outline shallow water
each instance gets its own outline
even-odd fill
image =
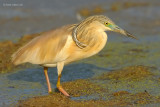
[[[49,0],[45,1],[41,0],[41,5],[37,5],[37,1],[30,2],[25,0],[16,1],[19,3],[23,3],[23,7],[8,7],[0,6],[0,41],[7,40],[17,41],[22,35],[40,32],[58,27],[62,25],[74,23],[78,22],[77,17],[78,11],[84,8],[92,9],[98,5],[106,11],[100,14],[106,15],[113,19],[120,27],[124,28],[136,36],[140,40],[134,40],[127,38],[125,38],[116,33],[108,32],[108,41],[107,45],[100,54],[84,60],[72,64],[65,67],[62,76],[62,82],[69,81],[73,81],[77,79],[82,79],[91,78],[95,76],[99,75],[104,72],[109,72],[113,70],[128,66],[135,65],[153,66],[158,69],[154,71],[151,71],[157,75],[153,77],[145,79],[144,81],[130,83],[123,81],[118,84],[120,85],[114,84],[108,80],[103,81],[99,80],[93,81],[98,84],[99,84],[113,92],[124,90],[132,93],[141,92],[147,90],[151,95],[155,95],[159,96],[160,89],[158,79],[156,79],[160,77],[159,69],[160,59],[159,51],[160,53],[159,41],[160,43],[160,35],[159,31],[160,27],[160,2],[157,0],[148,1],[150,0],[135,1],[139,3],[144,2],[150,4],[146,6],[141,6],[118,9],[117,11],[110,10],[112,3],[116,2],[119,0],[114,1],[110,0],[99,0],[98,2],[95,0],[80,0],[82,1],[69,0],[67,4],[63,1],[57,1],[59,0],[51,1]],[[47,95],[46,82],[43,73],[43,69],[38,66],[33,67],[35,68],[26,69],[0,75],[0,105],[2,105],[14,103],[21,99],[25,99],[30,97],[42,95]],[[54,90],[56,86],[57,77],[56,68],[50,68],[49,71],[51,82]],[[81,96],[73,99],[98,99],[97,96],[86,97]],[[0,4],[6,3],[15,3],[15,0],[10,1],[2,0]],[[127,87],[128,84],[133,86],[135,88]],[[138,49],[139,51],[135,50]]]
[[[43,68],[41,67],[37,67],[39,68],[34,68],[30,69],[22,70],[14,72],[2,74],[0,76],[0,89],[1,87],[0,94],[1,92],[0,99],[0,105],[5,104],[9,104],[14,103],[18,100],[35,96],[40,95],[48,95],[46,81],[43,72]],[[76,64],[72,64],[65,67],[63,72],[61,81],[64,82],[69,81],[73,81],[77,79],[84,79],[92,77],[94,74],[93,70],[107,70],[106,68],[96,67],[95,65],[82,63],[78,63]],[[55,68],[50,68],[49,71],[49,75],[51,83],[53,90],[56,88],[56,84],[58,76]]]

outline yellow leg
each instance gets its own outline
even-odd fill
[[[62,62],[60,62],[58,63],[57,64],[58,75],[57,86],[58,90],[66,96],[68,97],[69,95],[62,87],[60,84],[61,74],[61,73],[63,69],[64,63]]]
[[[62,86],[60,85],[61,73],[58,77],[57,83],[57,87],[58,87]]]
[[[46,78],[48,89],[48,93],[52,93],[52,91],[49,79],[48,74],[48,68],[46,67],[44,67],[44,73]]]

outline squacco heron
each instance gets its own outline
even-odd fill
[[[64,65],[72,62],[78,60],[86,58],[96,54],[101,51],[104,47],[107,41],[107,35],[105,31],[112,31],[120,33],[126,36],[131,37],[136,39],[136,37],[135,37],[126,31],[117,26],[114,22],[107,17],[102,15],[94,15],[96,16],[91,16],[85,19],[79,23],[78,24],[74,24],[63,26],[54,30],[51,30],[43,33],[39,36],[35,38],[25,45],[12,55],[12,60],[15,65],[17,65],[28,62],[33,64],[37,64],[43,66],[44,68],[44,72],[46,79],[48,87],[48,93],[52,92],[52,91],[48,75],[48,67],[57,67],[58,76],[57,85],[58,90],[66,96],[70,96],[69,95],[62,87],[60,83],[61,75]]]

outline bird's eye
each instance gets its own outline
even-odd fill
[[[108,25],[108,22],[104,23],[107,25]]]

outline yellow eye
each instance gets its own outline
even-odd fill
[[[104,24],[108,25],[110,23],[107,22]]]

